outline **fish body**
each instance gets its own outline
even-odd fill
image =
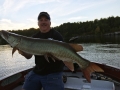
[[[0,33],[0,34],[4,40],[5,39],[13,48],[16,48],[27,53],[35,55],[44,55],[46,57],[51,57],[55,58],[59,60],[62,60],[64,62],[70,62],[74,63],[74,62],[78,64],[80,67],[84,75],[89,82],[90,82],[90,73],[96,71],[103,72],[103,70],[93,63],[90,62],[90,61],[83,58],[78,54],[75,52],[77,51],[75,47],[74,49],[75,45],[74,47],[67,43],[58,41],[56,40],[43,39],[37,38],[33,38],[24,36],[9,32],[2,30]],[[14,54],[14,51],[13,52]]]

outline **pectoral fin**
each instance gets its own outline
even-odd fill
[[[82,45],[76,44],[68,44],[73,48],[74,48],[76,52],[81,51],[83,51],[83,49]]]
[[[49,62],[48,56],[46,55],[44,55],[45,59]]]
[[[55,62],[55,59],[52,57],[51,57],[54,62]]]
[[[63,61],[64,64],[72,71],[74,71],[74,66],[72,62]]]
[[[55,59],[60,60],[58,59],[51,54],[49,53],[48,53],[44,55],[45,59],[49,62],[48,56],[49,57],[55,62]]]
[[[12,57],[13,55],[17,49],[15,46],[12,50]]]

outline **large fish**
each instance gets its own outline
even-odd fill
[[[94,63],[81,57],[78,53],[77,55],[77,51],[79,51],[83,49],[81,45],[74,44],[70,44],[63,42],[62,42],[55,40],[42,39],[38,38],[33,38],[20,35],[6,31],[3,30],[1,31],[0,32],[1,37],[7,41],[13,48],[12,54],[18,49],[24,52],[34,55],[44,55],[46,58],[47,60],[47,57],[51,57],[59,60],[62,60],[68,67],[74,63],[76,63],[80,66],[82,73],[83,71],[84,77],[89,81],[87,82],[91,82],[90,75],[93,72],[103,72],[103,70],[98,66]],[[67,62],[69,63],[66,63]]]

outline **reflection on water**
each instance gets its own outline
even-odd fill
[[[90,61],[94,62],[103,63],[111,66],[116,67],[120,69],[120,44],[82,44],[84,49],[83,51],[77,53],[79,54],[84,58]],[[26,59],[17,52],[14,53],[13,58],[12,55],[12,49],[11,47],[7,45],[3,45],[3,47],[1,44],[0,49],[0,80],[13,74],[24,70],[30,68],[34,66],[34,57],[32,57],[32,58],[28,60]]]
[[[120,69],[120,44],[82,44],[84,49],[82,52],[78,52],[80,55],[90,61],[95,62],[102,63],[115,67]]]
[[[17,52],[14,53],[13,58],[12,55],[12,48],[9,46],[5,45],[1,45],[0,48],[0,80],[15,73],[19,72],[32,67],[34,66],[34,57],[31,57],[33,58],[28,60],[26,59]]]

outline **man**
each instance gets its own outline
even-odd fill
[[[42,86],[43,88],[43,90],[64,90],[64,85],[62,79],[62,74],[64,65],[62,61],[61,60],[57,60],[54,62],[49,56],[49,62],[46,60],[44,56],[33,55],[35,56],[35,66],[33,70],[27,74],[25,78],[25,82],[22,88],[24,89],[22,90],[41,90]],[[46,39],[51,38],[56,40],[63,41],[63,39],[60,33],[50,28],[51,23],[51,19],[49,14],[46,12],[41,12],[38,16],[38,25],[40,29],[40,31],[34,35],[33,34],[33,38],[41,38]],[[28,59],[32,57],[32,55],[26,53],[19,50],[19,53]]]

